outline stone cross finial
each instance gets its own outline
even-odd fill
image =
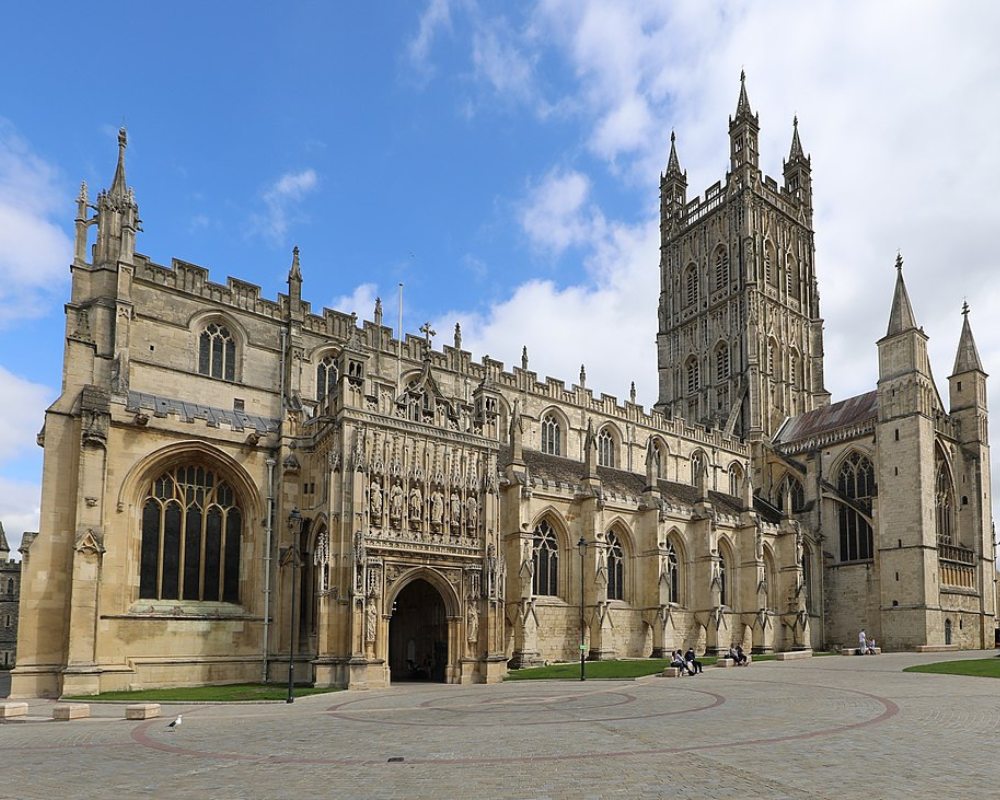
[[[966,299],[963,302],[962,312],[963,316],[968,316],[970,309]]]
[[[895,266],[898,272],[901,272],[903,267],[903,261],[900,250],[897,250],[897,255],[895,263]]]
[[[375,302],[374,313],[374,321],[377,326],[381,327],[383,322],[383,314],[382,305],[380,297],[377,297]]]
[[[426,322],[423,326],[421,326],[418,330],[425,335],[425,344],[428,349],[431,345],[431,337],[435,336],[436,332],[430,327],[430,323]]]

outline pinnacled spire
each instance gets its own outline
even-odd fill
[[[917,328],[916,323],[902,274],[903,262],[901,254],[897,253],[896,265],[897,277],[888,327],[886,336],[890,336]]]
[[[670,139],[671,141],[671,147],[665,176],[681,176],[683,173],[680,167],[675,144],[675,134],[672,130]]]
[[[968,318],[969,312],[968,303],[964,301],[962,311],[964,319],[953,371],[955,375],[962,373],[974,371],[984,372]]]
[[[801,159],[805,158],[804,152],[800,141],[797,124],[798,124],[797,115],[793,117],[793,135],[789,155],[789,162],[790,162],[796,159]]]
[[[741,69],[740,81],[741,79],[741,87],[736,112],[737,119],[744,115],[749,116],[754,116],[748,98],[745,83],[745,71]]]
[[[115,174],[110,188],[108,193],[111,197],[125,199],[128,194],[126,183],[124,163],[124,155],[127,144],[127,133],[124,126],[119,129],[118,138],[119,154]]]
[[[293,247],[293,254],[292,265],[289,274],[289,280],[295,280],[302,281],[302,276],[300,268],[300,252],[297,245]]]

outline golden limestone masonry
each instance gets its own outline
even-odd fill
[[[717,654],[736,644],[755,653],[850,646],[862,627],[886,649],[991,646],[996,619],[985,376],[965,309],[946,410],[932,380],[926,341],[909,302],[900,259],[874,391],[832,404],[823,379],[823,329],[814,259],[811,165],[794,127],[781,185],[758,170],[758,124],[742,80],[736,114],[730,121],[731,166],[724,179],[691,201],[674,141],[661,182],[661,288],[657,330],[659,398],[653,411],[589,389],[582,368],[578,385],[536,376],[525,355],[517,368],[465,351],[456,325],[453,344],[437,348],[429,325],[406,337],[384,325],[379,302],[368,321],[304,302],[299,252],[293,252],[286,293],[271,301],[237,278],[214,284],[205,269],[180,261],[161,267],[135,252],[139,206],[125,179],[125,130],[113,181],[92,205],[84,185],[79,196],[71,299],[67,303],[62,395],[46,412],[40,530],[24,549],[22,601],[12,696],[52,696],[154,686],[286,679],[291,662],[298,680],[360,689],[412,678],[463,684],[499,681],[512,668],[579,658],[581,643],[589,659],[660,656],[680,647]]]

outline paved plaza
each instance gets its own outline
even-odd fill
[[[28,719],[0,725],[1,797],[6,798],[363,798],[738,798],[994,798],[1000,795],[1000,757],[996,749],[1000,724],[1000,680],[902,673],[904,666],[938,660],[992,656],[993,652],[938,655],[894,654],[866,658],[833,656],[799,661],[757,663],[746,669],[708,668],[702,676],[666,679],[513,682],[494,686],[404,685],[381,691],[336,693],[300,699],[293,704],[164,705],[163,719],[124,721],[124,705],[92,704],[93,719],[50,722],[52,701],[31,701]],[[185,715],[182,728],[171,732],[165,725],[178,713]]]

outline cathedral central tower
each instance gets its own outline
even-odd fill
[[[681,169],[673,134],[667,169],[661,176],[661,282],[657,338],[659,389],[658,408],[668,415],[718,427],[750,439],[772,436],[784,419],[828,403],[830,394],[824,389],[822,328],[814,260],[811,161],[802,148],[795,119],[789,156],[784,163],[782,186],[759,169],[759,116],[752,112],[742,74],[736,114],[729,121],[731,164],[724,181],[710,186],[703,197],[687,202],[687,176]]]

